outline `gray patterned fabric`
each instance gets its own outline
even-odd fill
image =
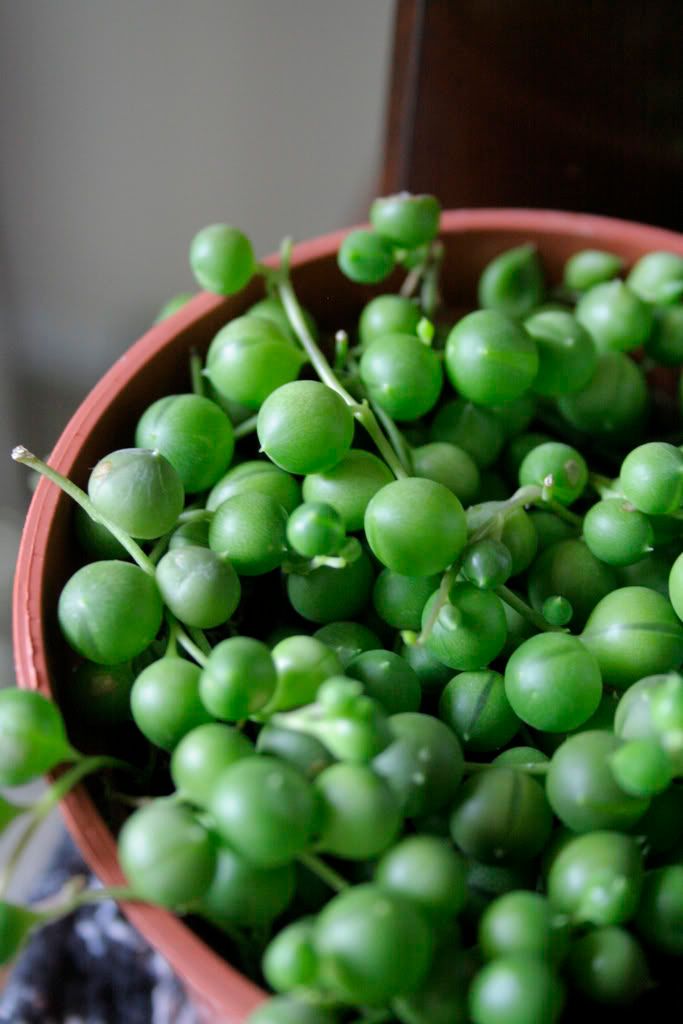
[[[167,962],[149,946],[122,916],[112,901],[81,909],[69,917],[45,928],[35,935],[19,959],[0,998],[0,1024],[199,1024],[199,1019]],[[50,869],[32,895],[36,901],[54,893],[72,876],[88,872],[71,842],[65,837]]]

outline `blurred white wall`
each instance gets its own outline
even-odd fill
[[[168,295],[191,286],[186,256],[189,239],[202,224],[223,219],[244,227],[261,255],[274,248],[285,233],[305,238],[363,217],[375,184],[381,147],[393,0],[0,0],[0,140],[0,265],[11,355],[33,374],[85,389],[145,325]]]

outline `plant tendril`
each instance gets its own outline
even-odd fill
[[[545,618],[506,586],[502,585],[494,589],[495,593],[506,603],[538,630],[546,632],[568,632],[564,627],[551,625]]]
[[[278,282],[279,295],[290,323],[321,381],[337,393],[348,406],[356,420],[365,428],[395,476],[399,479],[404,478],[408,475],[379,424],[367,401],[358,402],[341,384],[328,361],[313,338],[306,323],[300,304],[288,276],[289,259],[291,252],[291,240],[285,240],[282,247],[283,263],[283,273]]]
[[[175,629],[175,635],[177,643],[203,668],[207,665],[209,650],[203,650],[204,646],[208,647],[208,644],[201,633],[204,642],[201,646],[188,634],[178,621],[174,619],[169,614],[169,621],[173,621]],[[202,631],[189,630],[192,634],[201,632]]]
[[[234,427],[234,438],[238,440],[255,432],[257,424],[258,416],[254,415],[242,421],[241,423]]]
[[[337,892],[341,892],[351,887],[350,884],[337,872],[316,855],[311,853],[301,853],[298,858],[299,862],[323,881],[331,888]]]
[[[29,819],[8,859],[0,877],[0,898],[4,895],[15,871],[30,842],[52,809],[80,782],[89,775],[104,768],[114,768],[132,770],[130,765],[116,758],[104,755],[88,757],[81,756],[80,760],[57,779],[43,794],[31,810]]]
[[[205,397],[205,389],[202,364],[202,360],[196,349],[192,349],[190,356],[190,372],[192,388],[193,393],[200,397]]]
[[[87,494],[73,482],[33,454],[23,446],[19,445],[13,449],[11,454],[13,460],[29,467],[54,483],[75,502],[82,507],[92,520],[106,528],[128,552],[139,567],[149,575],[155,577],[155,568],[154,564],[137,543],[124,531],[97,511]]]
[[[529,762],[527,763],[516,763],[504,766],[520,770],[533,775],[546,775],[550,766],[550,762]],[[503,766],[493,763],[485,763],[464,761],[464,770],[467,775],[484,771],[496,770]]]
[[[419,645],[423,645],[431,633],[442,609],[448,602],[450,589],[456,577],[457,572],[452,566],[442,577],[438,592],[437,597],[428,619],[421,631],[415,642]]]

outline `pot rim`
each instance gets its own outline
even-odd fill
[[[48,544],[51,524],[62,496],[58,489],[41,477],[29,507],[18,554],[13,591],[13,645],[18,686],[53,695],[46,653],[46,638],[42,613],[45,587],[44,568],[49,557]],[[176,916],[166,910],[130,903],[121,905],[127,917],[224,1022],[238,1024],[265,998],[264,992],[225,961]],[[505,231],[524,232],[537,237],[562,234],[607,248],[667,249],[683,253],[683,235],[666,229],[599,215],[521,208],[481,208],[445,211],[442,215],[440,235],[498,234]],[[69,476],[83,446],[105,409],[120,399],[130,378],[143,372],[165,346],[202,319],[215,316],[226,299],[204,292],[197,295],[173,316],[153,326],[119,358],[91,390],[70,419],[50,455],[50,465]],[[124,880],[117,863],[115,839],[81,784],[60,803],[67,826],[93,873],[107,885],[121,885]],[[298,244],[293,248],[291,264],[293,270],[331,256],[352,228],[344,228]],[[275,267],[279,258],[275,253],[262,262]],[[230,1016],[226,1016],[226,994],[230,992]]]

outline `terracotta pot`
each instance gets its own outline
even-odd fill
[[[102,454],[130,443],[132,427],[146,406],[163,395],[188,389],[188,356],[194,347],[203,353],[219,327],[251,304],[261,294],[256,284],[238,296],[225,299],[201,293],[173,317],[153,327],[111,368],[82,403],[54,448],[50,464],[83,485],[91,468]],[[558,280],[564,260],[577,249],[589,247],[613,250],[629,264],[648,250],[665,249],[683,254],[683,236],[660,229],[596,216],[529,210],[479,210],[446,212],[442,221],[446,253],[443,271],[444,292],[453,306],[472,306],[478,274],[489,259],[506,248],[532,240],[538,246],[551,281]],[[38,485],[25,524],[15,577],[13,627],[18,686],[51,695],[58,668],[59,640],[55,612],[58,593],[78,560],[69,535],[70,501],[44,479]],[[265,995],[217,955],[179,919],[162,910],[129,904],[123,910],[148,941],[166,957],[206,1013],[207,1021],[240,1024]],[[337,269],[335,254],[345,232],[339,232],[296,246],[292,263],[294,281],[301,299],[323,326],[338,327],[367,300],[367,291],[345,280]],[[115,840],[83,786],[65,798],[62,809],[68,828],[93,872],[107,885],[123,882],[117,862]]]

